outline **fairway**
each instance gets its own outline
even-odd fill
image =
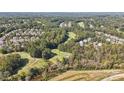
[[[22,75],[20,74],[25,73],[27,75],[28,75],[31,68],[38,68],[38,69],[42,68],[47,65],[48,62],[45,60],[41,58],[32,58],[28,53],[24,52],[12,52],[14,53],[4,54],[5,56],[8,55],[14,54],[18,54],[22,57],[20,58],[27,58],[28,59],[28,63],[20,70],[19,70],[17,74],[13,75],[15,76],[18,75]],[[1,57],[3,54],[0,55]]]
[[[84,22],[79,22],[78,25],[83,28],[85,27]]]
[[[63,52],[57,49],[53,49],[52,52],[56,54],[55,56],[48,60],[50,61],[54,63],[55,63],[59,60],[60,61],[62,61],[63,58],[69,58],[71,55],[71,53],[65,52]]]
[[[72,32],[68,32],[68,37],[69,37],[67,41],[65,41],[65,44],[69,42],[71,39],[75,39],[76,38],[76,34]]]
[[[48,60],[52,62],[52,63],[56,63],[58,60],[61,61],[64,59],[62,58],[68,58],[73,54],[66,52],[61,51],[58,49],[52,49],[52,52],[56,54],[55,56]],[[71,39],[75,39],[76,38],[76,34],[72,32],[68,32],[68,37],[70,38],[66,39],[68,40],[64,42],[64,44],[68,43]]]

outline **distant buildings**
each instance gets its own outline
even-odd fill
[[[2,37],[0,39],[0,47],[5,46],[20,46],[24,47],[24,44],[31,41],[33,42],[39,39],[41,38],[39,37],[41,37],[43,33],[41,29],[28,29],[24,30],[24,31],[23,33],[23,29],[17,29],[19,30],[14,30],[6,34]]]
[[[83,46],[87,43],[91,41],[91,38],[89,38],[79,41],[79,45],[82,47]]]
[[[72,22],[70,21],[66,22],[64,22],[60,23],[60,27],[62,28],[65,27],[71,27],[72,26]]]
[[[97,32],[96,30],[96,35],[98,35],[100,37],[104,37],[107,42],[111,42],[112,44],[116,44],[114,43],[119,44],[124,44],[124,39],[120,38],[116,36],[113,36],[109,34],[106,34],[102,32]]]
[[[79,41],[80,46],[82,47],[84,44],[84,42],[83,41]]]

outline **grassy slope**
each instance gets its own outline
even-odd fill
[[[57,49],[53,49],[52,52],[56,54],[58,54],[50,59],[48,60],[54,63],[58,60],[62,61],[63,58],[67,58],[71,56],[71,53],[65,52],[63,52]]]
[[[76,38],[76,34],[72,32],[68,32],[69,39],[68,37],[68,39],[65,43],[65,44],[69,42],[71,39],[75,39]]]
[[[62,61],[63,58],[67,58],[71,56],[71,53],[65,52],[63,52],[58,49],[53,49],[52,52],[56,54],[58,54],[49,60],[50,61],[54,63],[58,60]],[[68,32],[69,39],[68,37],[68,40],[64,43],[68,43],[71,39],[75,39],[76,38],[76,34],[75,34],[72,32]]]
[[[27,58],[29,60],[27,64],[20,70],[18,71],[17,75],[19,75],[23,73],[24,72],[26,74],[28,74],[31,68],[36,68],[34,67],[39,68],[43,68],[46,64],[47,66],[47,61],[41,58],[32,58],[28,53],[24,52],[13,52],[15,53],[10,53],[13,54],[18,54],[22,57],[20,58]],[[11,55],[9,54],[7,54],[7,55]]]
[[[83,28],[85,27],[84,23],[83,22],[79,22],[78,25]]]
[[[53,78],[53,79],[50,80],[53,81],[78,81],[76,80],[80,81],[78,80],[82,81],[86,81],[84,80],[90,81],[91,80],[92,81],[101,80],[105,78],[116,74],[123,73],[124,73],[124,71],[122,70],[94,70],[90,71],[68,71],[58,76]]]

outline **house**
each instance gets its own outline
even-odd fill
[[[89,27],[92,29],[95,27],[91,24],[89,24]]]
[[[102,43],[100,43],[96,44],[100,47],[102,46]]]
[[[84,44],[85,43],[81,40],[82,41],[79,41],[80,46],[82,47]]]
[[[70,21],[66,22],[59,23],[61,24],[59,25],[61,28],[66,27],[71,27],[72,26],[72,22]]]
[[[112,40],[109,38],[107,38],[106,41],[109,42]]]

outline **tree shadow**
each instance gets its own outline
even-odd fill
[[[24,59],[20,59],[20,61],[17,67],[13,68],[13,72],[14,70],[13,74],[15,74],[25,66],[29,61],[30,60],[26,58]]]

